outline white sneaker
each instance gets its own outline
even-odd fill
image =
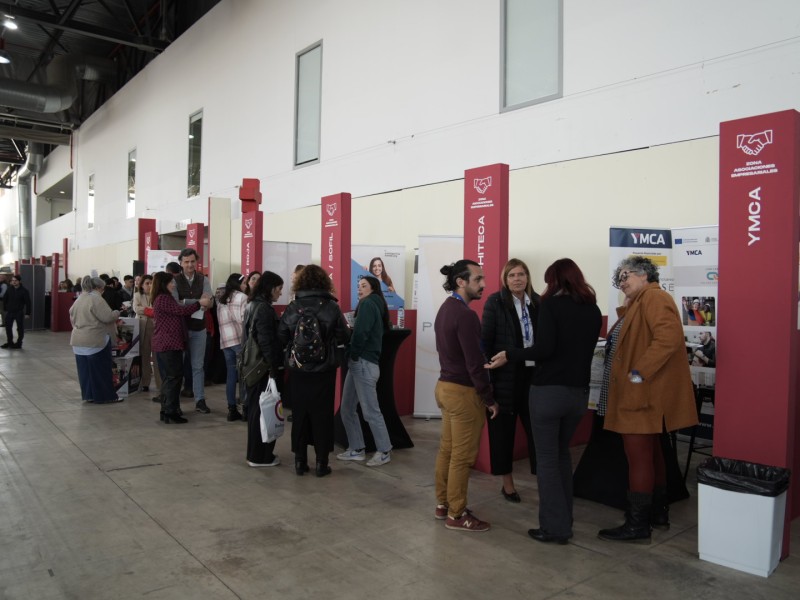
[[[358,450],[348,449],[346,451],[341,453],[337,455],[337,460],[348,461],[364,461],[366,457],[365,456],[365,449]]]
[[[371,459],[365,464],[368,466],[381,466],[390,462],[391,460],[391,452],[379,452],[381,451],[375,453]]]
[[[246,461],[249,466],[254,468],[271,467],[278,466],[281,462],[279,456],[275,455],[274,460],[270,463],[257,463]]]

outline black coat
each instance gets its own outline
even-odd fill
[[[16,288],[9,283],[4,299],[4,308],[6,312],[17,314],[31,314],[31,299],[28,290],[21,285]]]
[[[256,297],[250,304],[245,318],[243,344],[245,343],[252,327],[254,337],[263,357],[269,362],[271,374],[274,378],[283,362],[282,347],[277,336],[278,318],[273,306],[262,297]]]
[[[504,288],[489,296],[484,306],[482,322],[482,341],[485,354],[489,360],[499,352],[513,348],[523,348],[523,335],[518,315],[513,302],[513,296]],[[490,371],[494,392],[494,396],[502,412],[513,414],[517,412],[515,405],[519,402],[526,402],[530,383],[530,368],[526,368],[523,360],[518,362],[510,362],[502,367]],[[540,298],[538,294],[533,293],[528,307],[535,340],[537,315]]]
[[[306,314],[314,314],[319,322],[323,339],[326,345],[327,353],[325,362],[313,364],[305,363],[300,370],[304,372],[322,372],[334,370],[340,366],[340,360],[343,354],[337,347],[346,343],[350,336],[350,331],[336,300],[330,293],[320,290],[297,291],[295,300],[288,305],[281,318],[278,328],[278,337],[281,346],[284,350],[285,362],[286,367],[293,370],[298,370],[295,364],[288,360],[296,326],[299,319],[298,307],[302,308]]]

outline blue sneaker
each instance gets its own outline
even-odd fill
[[[337,455],[337,460],[348,461],[358,461],[362,462],[366,460],[365,453],[364,449],[357,450],[349,449]]]
[[[366,464],[371,467],[377,466],[381,466],[391,461],[391,452],[376,452],[370,460]]]

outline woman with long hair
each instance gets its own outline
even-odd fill
[[[293,401],[292,450],[295,455],[295,471],[297,475],[302,475],[309,470],[307,458],[307,445],[314,445],[316,455],[316,476],[322,477],[332,473],[329,464],[329,453],[333,450],[334,432],[334,395],[337,370],[339,366],[337,346],[346,342],[349,337],[349,330],[335,297],[332,283],[324,269],[317,265],[308,265],[297,275],[293,288],[295,299],[286,309],[280,321],[278,335],[282,347],[286,349],[286,365],[288,369],[288,388]],[[319,325],[320,344],[322,352],[318,354],[317,359],[300,361],[296,359],[294,339],[296,328],[302,317],[304,321],[315,318]]]
[[[227,279],[224,290],[217,303],[216,309],[219,326],[220,346],[224,354],[226,366],[226,396],[228,409],[227,422],[242,420],[242,416],[237,409],[236,392],[238,377],[236,366],[237,355],[241,352],[243,339],[243,326],[248,297],[241,291],[240,287],[245,277],[238,273],[233,273]]]
[[[537,455],[537,474],[539,494],[539,527],[527,531],[537,541],[564,544],[572,537],[573,507],[572,482],[572,464],[569,443],[588,407],[591,364],[602,323],[601,312],[597,305],[595,291],[585,280],[580,269],[572,259],[562,258],[550,265],[544,275],[546,286],[539,310],[536,339],[533,346],[524,349],[510,348],[493,356],[488,367],[493,368],[507,361],[536,360],[531,383],[529,406]]]
[[[252,296],[252,292],[258,279],[261,275],[261,272],[257,271],[252,271],[246,276],[242,276],[240,284],[240,291],[244,293],[249,300]]]
[[[392,292],[396,292],[391,278],[386,271],[383,261],[380,257],[373,257],[370,262],[368,269],[371,275],[378,279],[387,286],[387,291]]]
[[[491,373],[494,396],[501,410],[496,418],[488,421],[491,473],[502,477],[501,495],[509,502],[520,503],[521,499],[514,484],[513,469],[515,438],[518,417],[526,434],[528,454],[531,475],[536,473],[536,454],[531,425],[528,399],[533,368],[533,362],[517,361],[499,368]],[[541,297],[533,290],[529,268],[521,259],[512,258],[504,265],[501,276],[502,288],[489,296],[484,306],[482,322],[482,341],[485,354],[489,357],[509,348],[528,348],[534,345],[537,313]]]
[[[391,461],[391,443],[385,421],[379,406],[376,387],[380,374],[379,364],[384,333],[391,329],[388,307],[377,278],[365,275],[358,282],[358,304],[355,313],[355,323],[349,347],[348,369],[342,394],[340,413],[347,434],[348,448],[337,456],[338,460],[365,461],[365,444],[356,408],[360,403],[365,421],[369,424],[376,446],[376,453],[366,464],[370,466],[380,466]]]
[[[116,395],[112,375],[113,362],[111,351],[112,339],[116,339],[116,322],[119,317],[119,311],[112,310],[101,296],[106,284],[102,279],[85,276],[81,283],[83,291],[70,308],[69,312],[72,329],[70,341],[76,360],[82,399],[95,404],[113,403],[123,401]]]
[[[261,415],[259,399],[261,394],[267,387],[270,376],[279,383],[279,368],[283,361],[282,348],[277,337],[278,317],[272,305],[281,295],[283,288],[283,279],[273,272],[265,271],[254,283],[247,318],[244,324],[244,343],[251,331],[263,356],[269,365],[269,370],[256,385],[247,388],[248,407],[247,416],[248,427],[246,459],[250,467],[270,467],[280,465],[280,458],[274,454],[275,441],[267,443],[262,441],[260,421]]]
[[[178,303],[172,295],[176,284],[172,274],[165,272],[158,272],[154,275],[151,293],[151,300],[155,321],[152,348],[164,370],[161,397],[162,404],[161,417],[165,424],[174,423],[184,423],[188,422],[180,413],[179,398],[181,381],[183,377],[183,353],[186,347],[187,334],[185,318],[199,309],[194,303],[183,305]],[[205,293],[198,301],[200,307],[204,311],[212,305],[212,299]]]
[[[140,391],[145,392],[149,391],[149,386],[154,372],[157,386],[161,391],[162,384],[159,370],[156,365],[155,371],[151,366],[156,363],[152,358],[152,341],[154,326],[152,305],[150,299],[153,278],[150,274],[141,276],[138,287],[135,287],[132,303],[135,314],[139,318],[140,341],[140,353],[142,369],[142,373]]]

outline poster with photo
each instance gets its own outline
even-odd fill
[[[134,357],[114,357],[112,365],[112,379],[117,396],[123,398],[138,391],[141,379],[141,357],[136,356]]]
[[[116,340],[112,340],[112,357],[126,357],[130,358],[139,355],[139,319],[135,317],[119,318],[116,323]]]
[[[180,262],[179,259],[180,250],[148,250],[145,257],[145,273],[152,274],[166,269],[166,265],[170,262]]]
[[[351,250],[351,297],[354,303],[357,299],[357,286],[360,279],[367,275],[371,275],[381,280],[381,289],[390,309],[397,309],[405,306],[405,246],[352,245]]]

